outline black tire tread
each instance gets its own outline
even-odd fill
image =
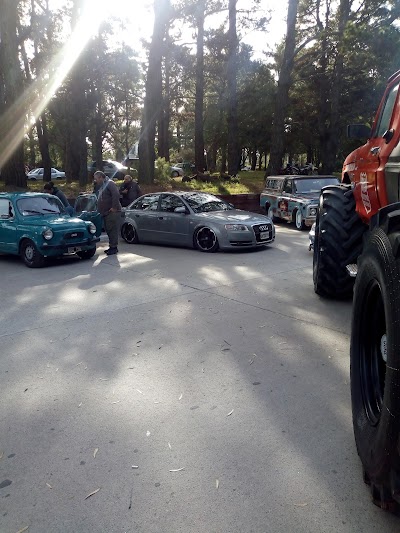
[[[349,276],[346,265],[356,262],[362,250],[363,242],[363,236],[367,228],[355,210],[355,201],[352,190],[346,186],[329,186],[324,188],[321,194],[319,214],[317,218],[316,237],[317,246],[314,247],[314,289],[317,294],[325,297],[342,299],[351,296],[354,283],[354,279]],[[318,253],[319,255],[316,268],[316,258]]]

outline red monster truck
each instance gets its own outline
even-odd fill
[[[348,132],[351,137],[367,137],[368,141],[349,155],[344,162],[341,185],[325,187],[321,193],[316,226],[313,265],[314,292],[325,297],[345,297],[352,294],[355,276],[350,354],[351,364],[351,387],[353,424],[357,450],[363,466],[365,482],[371,486],[373,501],[384,509],[398,512],[400,508],[400,90],[400,71],[391,76],[371,129],[361,125],[348,126]]]

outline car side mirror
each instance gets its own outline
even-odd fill
[[[347,126],[347,137],[351,139],[357,139],[370,138],[371,134],[371,128],[363,124],[353,124]]]
[[[185,214],[187,213],[187,209],[183,206],[179,206],[181,207],[177,207],[174,209],[174,213],[178,213]]]

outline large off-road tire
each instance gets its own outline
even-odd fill
[[[351,388],[353,424],[357,450],[363,466],[365,482],[370,485],[374,503],[387,510],[395,512],[400,512],[400,460],[399,447],[400,425],[400,233],[400,210],[397,228],[378,227],[373,230],[358,264],[358,272],[354,289],[354,295],[351,340]]]
[[[316,221],[315,238],[313,258],[313,279],[315,292],[323,297],[343,299],[351,296],[355,278],[351,278],[346,268],[347,264],[355,264],[361,252],[363,243],[363,236],[368,227],[361,220],[355,210],[355,202],[352,189],[344,184],[339,186],[328,186],[323,189],[320,197],[319,210]]]
[[[298,208],[295,212],[294,216],[294,220],[296,228],[300,231],[304,230],[306,227],[302,214],[301,210],[299,209]]]

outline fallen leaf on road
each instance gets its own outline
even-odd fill
[[[1,451],[0,454],[0,459],[2,459],[4,455],[4,452]]]
[[[121,403],[120,402],[120,400],[111,402],[113,404]]]
[[[184,469],[184,467],[176,469],[170,469],[169,472],[176,472],[183,471]]]
[[[220,480],[216,479],[216,489],[220,488],[219,487],[219,481]]]
[[[82,406],[82,402],[77,406],[80,407]]]
[[[97,448],[95,448],[93,453],[93,457],[95,458],[97,453],[99,449]]]
[[[46,486],[51,489],[53,488],[50,484],[46,482]]]
[[[227,417],[231,415],[232,415],[232,414],[234,411],[234,409],[233,409],[225,416]]]
[[[138,393],[142,394],[144,393],[140,390],[138,389],[136,389]]]
[[[147,431],[146,434],[147,437],[151,435],[150,431]]]
[[[181,400],[183,396],[183,395],[182,393],[179,397],[179,400]]]
[[[295,506],[304,507],[308,505],[308,503],[304,502],[306,503],[296,503],[294,504]]]
[[[140,467],[136,465],[132,465],[133,470],[134,469],[138,469]]]
[[[28,530],[29,526],[25,526],[25,527],[21,529],[16,533],[22,533]]]
[[[168,444],[169,449],[172,449],[172,447],[169,441]]]
[[[99,378],[100,381],[106,381],[109,379],[105,378]]]
[[[101,488],[99,488],[95,490],[86,496],[85,499],[87,499],[97,493],[100,489]]]

